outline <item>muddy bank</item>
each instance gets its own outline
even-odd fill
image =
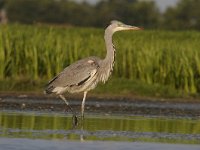
[[[187,101],[178,101],[156,100],[150,99],[152,100],[133,98],[115,98],[88,97],[86,101],[86,108],[85,112],[88,113],[114,114],[133,115],[141,115],[158,116],[181,117],[195,117],[200,118],[200,103],[196,101],[189,102]],[[31,111],[50,112],[63,112],[70,113],[68,108],[66,106],[63,101],[56,97],[48,96],[42,96],[33,94],[29,95],[21,95],[13,94],[9,95],[5,94],[0,94],[0,109],[3,110]],[[80,112],[81,97],[72,97],[68,98],[71,106],[78,112]]]

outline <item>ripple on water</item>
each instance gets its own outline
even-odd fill
[[[133,117],[123,116],[99,116],[89,115],[85,118],[84,122],[79,122],[79,126],[73,129],[71,122],[72,120],[70,116],[66,116],[62,114],[45,114],[34,112],[20,112],[22,113],[17,112],[13,113],[9,112],[0,112],[0,137],[5,138],[19,138],[40,139],[61,140],[65,139],[78,141],[82,140],[89,141],[117,141],[126,142],[130,141],[147,142],[175,143],[184,144],[200,144],[200,119],[176,118],[153,117],[131,116]]]

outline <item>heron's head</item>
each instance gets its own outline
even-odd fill
[[[127,25],[119,21],[114,20],[113,22],[112,20],[110,26],[113,33],[118,31],[127,30],[141,30],[141,28],[129,25]]]

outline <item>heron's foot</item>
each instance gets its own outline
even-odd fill
[[[77,113],[73,113],[72,120],[72,125],[74,129],[76,127],[80,124],[82,127],[84,120],[84,114],[78,115],[75,114]]]
[[[73,127],[77,127],[78,125],[78,116],[75,114],[73,114],[72,119],[72,125]]]

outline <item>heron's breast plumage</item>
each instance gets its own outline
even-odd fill
[[[113,71],[115,60],[116,53],[114,45],[112,43],[111,41],[111,44],[110,51],[106,53],[108,54],[106,58],[103,60],[102,60],[99,71],[99,80],[104,83],[106,82]]]

